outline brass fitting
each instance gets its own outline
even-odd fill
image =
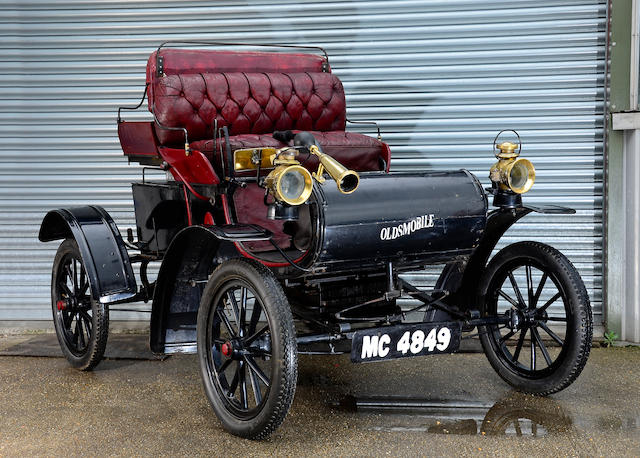
[[[528,160],[523,158],[519,158],[521,145],[507,141],[496,145],[494,139],[494,153],[498,161],[491,167],[489,176],[492,182],[502,191],[510,191],[517,194],[522,194],[528,192],[535,182],[535,169],[532,163]]]

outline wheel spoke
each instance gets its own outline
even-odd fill
[[[501,344],[503,343],[514,335],[517,331],[510,331],[510,332],[506,334],[499,339],[499,343]]]
[[[527,334],[527,329],[523,329],[521,330],[521,334],[520,336],[513,355],[513,359],[512,361],[517,363],[520,353],[524,343],[526,332]]]
[[[62,316],[64,327],[65,329],[70,331],[71,325],[73,320],[73,316],[67,311],[66,310],[62,311]]]
[[[79,292],[79,296],[83,296],[87,293],[89,286],[88,276],[87,276],[86,272],[82,268],[80,287]]]
[[[521,305],[516,301],[505,293],[503,290],[499,290],[498,293],[499,295],[509,302],[515,307],[519,309],[520,307],[521,309]]]
[[[66,273],[67,277],[68,278],[66,279],[62,279],[66,282],[67,279],[69,280],[73,287],[73,274],[71,270],[71,263],[67,263],[69,264],[65,264],[64,269]]]
[[[553,362],[549,354],[547,349],[542,340],[537,329],[538,328],[532,327],[531,330],[532,335],[535,339],[539,347],[548,366],[551,366],[552,362]]]
[[[558,292],[541,307],[536,310],[536,312],[540,313],[544,311],[559,298],[561,297],[561,293],[559,292]]]
[[[72,281],[74,289],[74,293],[77,294],[78,290],[78,277],[77,260],[73,258],[73,279]]]
[[[567,322],[567,318],[565,317],[547,317],[547,321],[560,322]]]
[[[60,283],[59,285],[60,287],[67,296],[69,298],[74,297],[74,295],[71,291],[66,283]]]
[[[80,344],[78,343],[79,337],[79,324],[78,320],[76,320],[73,335],[73,339],[72,341],[73,343],[76,347]]]
[[[514,276],[512,270],[511,272],[510,270],[508,275],[513,289],[516,294],[518,300],[519,306],[517,307],[522,308],[526,308],[526,305],[524,301],[521,293]]]
[[[242,337],[244,336],[245,330],[247,299],[247,289],[243,287],[241,290],[240,316],[239,325],[239,336]]]
[[[563,340],[552,331],[545,323],[541,322],[539,322],[539,326],[555,341],[561,346],[565,345],[564,344]]]
[[[532,371],[536,371],[536,347],[534,335],[533,330],[531,327],[530,332],[531,336],[530,341],[530,366]]]
[[[269,388],[270,384],[269,380],[262,370],[257,364],[256,362],[251,355],[245,355],[245,359],[249,367],[260,379],[265,385]]]
[[[85,326],[86,329],[88,333],[88,337],[90,337],[92,332],[92,319],[90,315],[84,310],[79,310],[79,314],[84,322]]]
[[[231,304],[233,311],[235,320],[239,330],[241,329],[240,325],[240,321],[239,308],[233,291],[227,291],[227,297]]]
[[[83,289],[86,282],[85,274],[83,266],[82,265],[80,266],[79,279],[78,291],[79,295],[83,294],[81,292]]]
[[[249,364],[249,372],[252,389],[254,394],[254,398],[257,406],[261,405],[262,399],[262,395],[258,378],[253,370]]]
[[[261,314],[261,306],[257,299],[254,299],[253,308],[251,314],[248,330],[248,334],[252,335],[255,331]]]
[[[534,296],[533,301],[532,308],[536,309],[535,308],[539,299],[548,277],[546,272],[543,272],[541,279]]]
[[[222,376],[224,372],[229,366],[232,362],[233,360],[229,358],[221,364],[219,368],[217,370],[219,376]]]
[[[246,410],[248,409],[247,389],[246,376],[246,368],[242,360],[239,363],[240,367],[239,368],[240,374],[239,378],[240,382],[240,397],[242,407]]]
[[[76,320],[77,326],[79,330],[78,334],[79,336],[79,342],[78,342],[81,347],[84,348],[86,344],[85,334],[83,322],[80,316],[78,315],[77,314]]]
[[[236,338],[238,336],[237,335],[234,329],[233,329],[223,308],[217,308],[216,312],[221,319],[228,331],[232,338]]]
[[[268,330],[269,328],[268,324],[267,324],[257,331],[252,335],[246,339],[244,340],[244,344],[248,346],[249,345]]]
[[[239,370],[240,366],[239,361],[236,365],[236,368],[234,376],[230,385],[229,386],[229,394],[228,392],[229,397],[233,397],[237,388],[239,379]]]
[[[83,342],[83,347],[88,345],[90,341],[90,335],[89,330],[87,326],[87,324],[83,318],[79,315],[80,317],[82,334]]]
[[[528,263],[525,267],[527,284],[528,302],[528,306],[529,310],[534,308],[534,304],[533,300],[534,296],[533,287],[532,272],[531,267]]]

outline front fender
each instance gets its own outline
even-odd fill
[[[489,213],[486,227],[480,242],[467,262],[461,261],[452,261],[445,266],[436,283],[435,288],[449,291],[449,295],[444,301],[451,305],[464,309],[473,308],[477,297],[482,294],[482,285],[478,284],[491,254],[500,239],[508,229],[520,219],[530,213],[535,212],[546,214],[575,214],[575,209],[551,205],[547,206],[537,206],[525,205],[514,209],[506,209],[500,208]]]
[[[90,282],[92,298],[105,304],[123,301],[135,296],[137,289],[135,278],[126,248],[115,223],[106,211],[98,206],[83,206],[49,211],[44,218],[39,231],[39,240],[45,242],[73,237],[78,245],[87,274]]]

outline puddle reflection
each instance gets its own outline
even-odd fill
[[[408,431],[444,434],[539,437],[551,434],[563,434],[573,430],[573,420],[562,404],[552,399],[529,396],[518,393],[512,393],[494,404],[475,401],[445,400],[434,400],[410,398],[347,397],[340,404],[342,408],[356,412],[360,415],[367,416],[372,430],[387,431]]]

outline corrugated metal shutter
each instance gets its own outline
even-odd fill
[[[129,182],[140,178],[140,167],[128,165],[121,155],[116,134],[115,111],[118,106],[135,104],[142,93],[146,58],[160,42],[170,39],[201,39],[263,43],[318,44],[328,49],[334,71],[344,81],[350,119],[379,121],[386,141],[392,145],[394,170],[468,168],[485,182],[492,161],[491,142],[499,129],[518,129],[524,143],[523,152],[537,167],[538,181],[526,201],[533,203],[554,203],[578,208],[577,216],[529,216],[509,231],[505,240],[537,239],[565,251],[582,273],[598,318],[602,312],[602,198],[605,19],[606,1],[506,1],[436,0],[311,2],[307,1],[246,2],[174,1],[65,1],[28,0],[0,4],[0,138],[0,320],[48,320],[50,268],[56,245],[37,242],[38,225],[47,209],[89,203],[104,205],[123,231],[134,224]],[[433,273],[413,275],[424,285],[435,281]],[[146,117],[142,112],[128,119]],[[146,317],[131,313],[128,318]]]

